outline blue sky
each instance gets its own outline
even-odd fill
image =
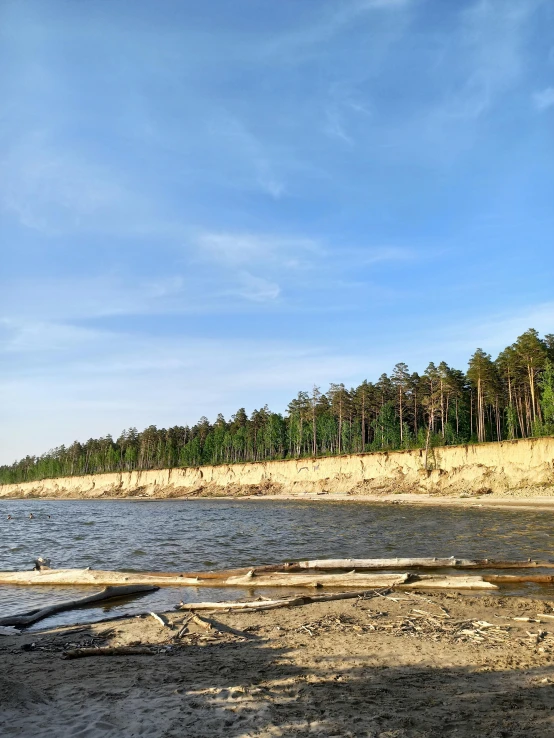
[[[462,368],[477,345],[494,354],[530,326],[554,333],[554,41],[554,4],[548,0],[341,0],[261,2],[257,0],[95,0],[0,0],[0,220],[2,257],[0,275],[0,462],[132,426],[184,424],[266,404],[281,412],[298,390],[343,381],[348,385],[374,379],[400,361],[421,372],[431,359]]]

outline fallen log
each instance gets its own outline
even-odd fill
[[[68,659],[73,659],[94,656],[116,656],[139,655],[154,655],[156,651],[147,647],[125,647],[101,647],[97,648],[91,647],[87,647],[72,649],[67,651],[63,654],[63,658]]]
[[[228,577],[219,579],[198,579],[177,575],[173,577],[127,572],[115,572],[85,569],[69,569],[63,570],[29,571],[0,573],[0,584],[37,585],[132,585],[145,584],[159,586],[170,586],[265,587],[344,586],[349,584],[366,588],[375,587],[385,587],[406,581],[408,574],[359,574],[354,572],[343,574],[295,574],[281,573],[256,575],[254,570],[250,570],[246,575]]]
[[[185,586],[202,584],[195,578],[190,578],[178,573],[172,575],[161,573],[148,574],[129,572],[120,572],[85,569],[51,569],[51,570],[8,572],[0,572],[0,584],[21,585],[61,585],[65,586],[70,585],[80,586],[97,585],[109,586],[114,585],[137,585],[168,586]],[[206,579],[206,584],[210,582]]]
[[[40,565],[36,571],[0,572],[0,584],[31,585],[43,584],[54,585],[87,585],[150,584],[158,586],[232,586],[234,580],[238,583],[242,577],[246,584],[246,578],[269,576],[276,574],[307,574],[306,570],[328,572],[336,570],[364,572],[364,571],[449,568],[460,569],[509,569],[554,568],[554,562],[533,560],[517,561],[486,559],[476,559],[424,557],[420,558],[340,559],[308,560],[304,561],[229,570],[198,572],[116,572],[85,569],[51,569]]]
[[[448,577],[444,576],[422,575],[418,575],[415,579],[404,584],[396,585],[397,589],[414,589],[418,590],[425,589],[447,589],[482,590],[494,590],[498,589],[496,584],[486,581],[482,576],[456,576]]]
[[[178,609],[186,611],[207,610],[230,610],[244,612],[250,612],[300,606],[315,603],[346,599],[375,597],[383,594],[375,589],[362,591],[358,590],[338,593],[317,595],[299,595],[271,600],[239,602],[235,601],[180,603]],[[386,587],[385,592],[393,588],[404,589],[479,589],[494,590],[498,589],[495,584],[486,582],[479,576],[467,577],[439,577],[430,576],[407,581],[403,583]]]
[[[5,626],[13,626],[19,628],[24,628],[47,617],[61,612],[91,604],[116,598],[125,597],[136,594],[154,591],[159,588],[151,585],[134,585],[132,586],[109,586],[101,592],[75,600],[66,601],[43,608],[36,609],[27,612],[0,618],[0,625]]]
[[[354,569],[358,571],[369,570],[379,570],[421,568],[489,569],[517,569],[540,568],[554,568],[554,561],[538,561],[534,560],[520,561],[499,560],[491,559],[480,559],[476,560],[451,557],[445,558],[427,557],[425,558],[387,558],[365,559],[329,559],[300,561],[295,564],[289,564],[289,569],[297,567],[301,569],[330,570],[337,569],[350,570]]]
[[[145,584],[166,586],[257,587],[311,587],[315,588],[334,587],[359,587],[364,589],[405,586],[410,582],[413,589],[435,588],[488,589],[495,589],[497,585],[483,581],[482,577],[462,576],[449,577],[426,575],[418,575],[414,573],[361,573],[354,571],[339,574],[319,573],[271,573],[258,575],[251,569],[247,574],[214,580],[200,580],[177,576],[172,579],[134,573],[101,571],[88,570],[58,570],[15,572],[0,576],[0,582],[16,584],[48,584],[71,585],[102,584],[106,585],[123,584]]]
[[[542,584],[554,584],[554,575],[502,575],[486,574],[482,578],[486,581],[498,584],[513,584],[531,582]]]
[[[252,572],[244,576],[236,577],[231,577],[223,581],[225,586],[274,587],[313,587],[317,588],[353,586],[362,588],[389,587],[407,582],[413,575],[404,573],[392,574],[373,574],[352,572],[337,574],[284,574],[280,573],[256,575]]]
[[[352,592],[348,592],[318,595],[301,595],[272,600],[240,602],[234,601],[185,603],[181,602],[178,609],[187,611],[204,610],[232,610],[244,612],[250,612],[300,606],[320,602],[326,602],[344,599],[363,598],[377,595],[376,590],[361,591],[357,590]]]

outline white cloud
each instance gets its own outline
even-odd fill
[[[220,263],[225,263],[231,265],[249,265],[278,260],[283,264],[287,265],[287,255],[301,256],[301,254],[310,255],[321,253],[321,247],[315,239],[242,232],[202,232],[197,237],[196,241],[203,255]]]
[[[536,108],[540,113],[548,109],[554,105],[554,87],[548,87],[533,94],[533,102]]]
[[[42,342],[33,353],[32,346],[15,341],[20,355],[3,364],[0,388],[3,422],[0,432],[0,463],[8,463],[28,453],[41,453],[53,446],[111,433],[117,435],[123,427],[194,423],[203,414],[213,419],[219,411],[228,416],[242,405],[249,411],[268,402],[277,410],[282,410],[299,389],[337,377],[349,381],[371,364],[367,359],[348,352],[338,353],[328,347],[305,341],[301,343],[255,339],[200,339],[186,335],[168,338],[84,330],[64,333],[64,350],[55,357],[44,356]],[[64,327],[43,325],[21,329],[28,336],[41,332],[48,337],[63,334]]]
[[[219,114],[217,122],[213,124],[211,133],[219,137],[223,140],[225,148],[225,156],[234,159],[234,167],[236,171],[242,171],[246,173],[246,177],[258,188],[275,199],[279,198],[287,191],[283,179],[276,170],[276,166],[263,142],[249,130],[245,123],[236,117],[225,114]],[[240,185],[245,186],[246,182],[244,180]]]
[[[240,296],[253,301],[258,302],[273,301],[279,296],[281,291],[280,286],[276,283],[260,276],[256,276],[247,271],[240,271],[239,278],[240,283],[237,291]]]
[[[439,101],[431,106],[425,116],[425,130],[429,143],[440,152],[442,157],[448,156],[453,147],[472,138],[472,124],[491,111],[501,98],[515,88],[525,76],[529,49],[528,25],[545,0],[479,0],[462,11],[459,33],[449,38],[449,47],[441,50],[441,66],[449,65],[449,75],[450,85]],[[459,135],[455,140],[451,135],[454,125]]]
[[[309,52],[310,48],[326,43],[336,35],[346,30],[365,16],[371,17],[373,13],[388,11],[398,11],[412,4],[414,0],[342,0],[325,6],[315,21],[310,25],[306,24],[303,28],[277,38],[275,42],[267,45],[266,53],[277,54],[287,63],[292,59],[287,55],[293,53],[303,55]]]
[[[0,185],[0,201],[5,209],[13,212],[25,227],[47,233],[56,233],[76,229],[83,221],[97,216],[99,212],[117,208],[125,195],[120,185],[97,165],[93,165],[66,151],[61,152],[47,142],[44,134],[35,133],[29,135],[17,145],[12,146],[3,157],[1,164],[3,171],[10,172],[10,176],[2,178]]]
[[[335,339],[330,346],[308,336],[301,340],[284,341],[256,338],[245,340],[229,338],[203,339],[188,335],[162,337],[75,328],[53,323],[11,325],[11,354],[4,353],[0,365],[0,404],[4,421],[0,430],[0,463],[9,463],[27,453],[40,453],[53,446],[110,432],[116,436],[123,427],[194,423],[202,414],[214,419],[219,411],[228,416],[242,405],[249,411],[266,403],[279,412],[299,390],[317,384],[326,388],[331,381],[343,381],[350,387],[365,378],[374,380],[384,371],[389,372],[396,362],[404,359],[412,370],[422,371],[430,360],[442,360],[463,369],[471,353],[478,345],[494,355],[531,326],[543,334],[554,330],[554,303],[543,303],[487,319],[424,323],[417,328],[375,340],[369,331],[361,341],[340,346]]]
[[[150,279],[143,277],[130,278],[108,274],[98,277],[84,277],[27,279],[23,277],[0,285],[3,297],[2,314],[16,325],[21,321],[71,321],[120,315],[153,314],[183,312],[198,307],[197,297],[183,276],[175,275]]]

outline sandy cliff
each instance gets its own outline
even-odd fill
[[[554,494],[554,437],[477,445],[436,448],[429,452],[428,464],[429,470],[425,470],[425,452],[420,450],[350,455],[333,457],[121,473],[59,478],[21,484],[0,486],[0,498],[43,497],[88,498],[103,497],[167,497],[266,494],[338,493],[359,494],[421,493],[447,495],[494,493],[505,493],[524,489],[529,495]]]

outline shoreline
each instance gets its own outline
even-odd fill
[[[185,501],[244,502],[258,501],[285,502],[361,503],[380,505],[399,505],[437,507],[512,509],[549,510],[554,512],[554,487],[551,495],[531,496],[521,495],[496,495],[459,497],[414,493],[404,493],[381,495],[339,493],[269,494],[229,495],[206,495],[158,496],[154,495],[142,496],[114,496],[106,495],[91,497],[76,496],[0,497],[0,502],[28,502],[34,504],[42,501],[51,502],[80,501],[99,502],[103,501],[114,502],[134,502],[138,503],[155,502],[181,502]]]

